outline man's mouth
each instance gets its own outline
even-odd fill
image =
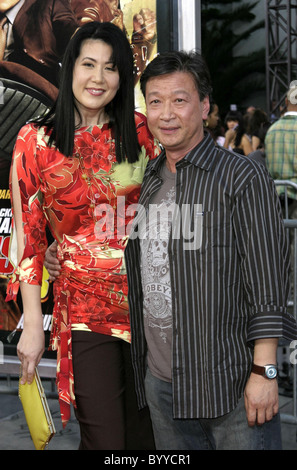
[[[178,129],[178,127],[163,127],[159,129],[162,131],[161,132],[166,134],[170,134],[176,132]]]

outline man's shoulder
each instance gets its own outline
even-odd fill
[[[267,132],[266,136],[271,136],[274,132],[289,129],[296,129],[297,127],[297,115],[285,115],[273,123],[269,128]]]
[[[213,161],[216,165],[223,166],[236,169],[238,167],[245,166],[253,168],[253,161],[249,157],[235,152],[220,146],[216,146],[214,152],[214,156]]]
[[[212,169],[219,179],[221,181],[233,181],[234,187],[248,185],[253,181],[270,178],[270,176],[265,165],[255,158],[235,153],[224,148],[218,149],[216,151],[214,162]]]

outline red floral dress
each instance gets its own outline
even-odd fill
[[[124,252],[132,219],[135,212],[145,168],[148,160],[156,156],[159,150],[147,128],[144,116],[136,114],[135,118],[141,151],[139,159],[135,164],[124,163],[118,164],[115,157],[115,144],[108,125],[79,128],[76,132],[73,157],[68,158],[53,148],[48,147],[45,129],[29,124],[22,128],[17,139],[13,157],[17,170],[22,207],[25,242],[24,254],[9,283],[7,300],[15,298],[21,281],[41,286],[45,252],[47,248],[46,229],[47,223],[58,244],[58,257],[62,267],[61,274],[54,284],[54,308],[50,347],[57,352],[57,383],[63,425],[67,423],[70,416],[70,401],[75,405],[71,345],[71,329],[84,329],[118,337],[130,342],[130,329],[127,296],[127,282],[124,258]]]

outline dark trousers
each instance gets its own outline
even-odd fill
[[[120,339],[98,333],[82,331],[72,331],[72,347],[74,378],[74,385],[77,407],[75,414],[80,426],[81,439],[80,450],[87,450],[154,450],[154,443],[150,418],[148,409],[139,411],[137,406],[130,352],[130,345]]]

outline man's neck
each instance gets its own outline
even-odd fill
[[[176,164],[180,161],[192,150],[203,140],[204,136],[203,134],[201,138],[197,139],[197,140],[194,145],[190,145],[189,148],[175,149],[171,149],[165,148],[166,156],[166,165],[169,170],[174,173],[176,172]]]

